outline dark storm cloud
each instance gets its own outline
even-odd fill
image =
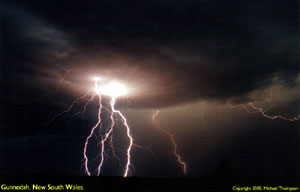
[[[25,1],[12,6],[21,7],[12,9],[13,20],[6,16],[3,20],[6,26],[3,36],[9,36],[8,40],[4,40],[4,45],[9,45],[11,57],[15,58],[18,53],[23,60],[22,67],[35,69],[33,74],[37,76],[46,75],[50,78],[58,80],[58,76],[54,75],[56,70],[63,68],[71,69],[68,79],[75,86],[83,86],[81,78],[85,76],[96,75],[119,79],[124,81],[136,89],[136,94],[128,96],[134,106],[144,106],[157,107],[197,100],[211,100],[224,101],[230,98],[240,98],[240,102],[244,102],[247,94],[251,91],[265,88],[272,84],[274,77],[285,80],[286,85],[293,86],[300,69],[299,60],[299,18],[297,1],[231,1],[230,4],[224,1],[187,1],[183,2],[151,1],[132,1],[128,2],[114,1],[42,1]],[[76,47],[76,51],[69,43],[71,37]],[[21,30],[13,30],[17,27],[21,26]]]
[[[18,7],[2,3],[0,8],[1,12],[1,36],[3,57],[2,63],[5,74],[18,73],[24,73],[24,75],[30,75],[34,68],[41,67],[46,67],[42,65],[49,64],[49,61],[55,61],[66,56],[71,53],[73,49],[69,42],[69,37],[68,37],[53,26],[50,25],[41,20],[36,16]]]

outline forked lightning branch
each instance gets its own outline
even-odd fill
[[[126,87],[122,84],[114,82],[112,82],[105,84],[101,84],[101,79],[98,77],[94,77],[95,83],[94,91],[91,101],[96,95],[98,98],[98,113],[97,117],[98,119],[96,124],[92,128],[90,133],[86,139],[84,147],[84,166],[86,174],[90,176],[91,174],[89,167],[89,160],[87,155],[87,151],[89,143],[89,141],[94,134],[96,129],[100,128],[101,122],[102,102],[101,104],[102,99],[101,96],[104,95],[111,97],[110,106],[110,114],[111,124],[108,129],[104,130],[100,129],[100,133],[101,141],[100,140],[101,148],[100,156],[101,158],[97,170],[97,175],[100,176],[104,161],[105,143],[112,137],[112,133],[115,125],[114,115],[119,115],[123,122],[124,128],[125,126],[127,136],[129,140],[129,144],[127,148],[126,155],[126,164],[125,164],[123,176],[127,178],[131,163],[131,151],[133,143],[133,139],[131,135],[130,129],[127,123],[125,116],[120,111],[115,109],[115,105],[117,98],[121,96],[125,96],[127,93]],[[112,150],[114,145],[110,142]],[[103,132],[105,134],[101,134]]]
[[[97,116],[97,122],[92,126],[88,136],[86,138],[83,149],[83,158],[84,164],[83,164],[85,172],[88,176],[95,175],[101,175],[103,166],[106,158],[106,152],[105,154],[107,143],[108,143],[114,158],[120,159],[116,154],[114,149],[113,138],[113,132],[116,125],[115,118],[120,118],[122,122],[122,126],[125,130],[127,139],[128,139],[129,143],[126,147],[126,161],[123,168],[123,176],[126,177],[130,174],[131,162],[131,158],[132,147],[134,146],[132,134],[126,118],[121,111],[116,109],[115,106],[117,99],[120,97],[126,96],[128,93],[126,86],[120,83],[112,81],[110,82],[105,81],[98,77],[94,77],[94,87],[84,95],[80,97],[73,101],[71,105],[62,112],[56,115],[50,122],[56,118],[64,113],[69,113],[71,110],[77,103],[82,102],[84,103],[82,111],[75,114],[82,114],[86,112],[88,104],[95,100],[97,100],[98,111]],[[91,143],[90,141],[93,136],[100,137],[99,146],[100,144],[99,155],[100,159],[99,160],[96,171],[92,171],[90,167],[90,159],[87,152]],[[177,145],[173,136],[168,132],[160,128],[157,129],[167,135],[170,139],[174,149],[173,153],[179,164],[183,169],[183,173],[186,174],[186,163],[182,159],[177,150]],[[104,129],[102,125],[102,120],[103,110],[106,110],[110,115],[110,125]],[[103,106],[102,101],[102,96],[108,96],[110,99],[109,108]],[[158,110],[152,117],[153,123],[155,120],[155,118],[158,114]],[[100,130],[100,134],[96,135],[96,130]]]

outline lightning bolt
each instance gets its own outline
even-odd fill
[[[83,152],[83,158],[84,162],[83,164],[85,172],[88,176],[92,175],[89,169],[89,159],[87,155],[88,146],[91,138],[95,135],[96,130],[99,126],[100,130],[100,134],[101,141],[98,143],[101,144],[100,160],[99,164],[97,168],[97,173],[98,177],[101,173],[101,170],[103,166],[105,158],[105,145],[106,141],[110,138],[109,143],[114,157],[119,160],[121,166],[120,159],[116,154],[114,150],[112,136],[113,138],[113,131],[115,123],[114,115],[118,115],[122,120],[123,124],[126,129],[126,134],[129,140],[129,145],[126,151],[126,164],[124,168],[123,176],[127,177],[130,171],[131,161],[131,152],[133,144],[133,138],[131,134],[130,128],[125,117],[120,110],[116,110],[115,107],[116,100],[119,95],[125,94],[126,90],[121,90],[120,84],[111,84],[98,86],[98,82],[101,79],[97,77],[93,80],[95,80],[94,90],[95,94],[91,94],[91,89],[84,95],[74,100],[65,110],[58,114],[53,117],[47,124],[47,125],[54,121],[57,118],[65,113],[70,113],[70,112],[74,106],[83,101],[83,106],[81,111],[71,116],[72,119],[75,116],[81,114],[82,118],[87,109],[88,104],[91,103],[97,96],[98,102],[98,106],[97,121],[95,125],[91,129],[90,133],[86,138],[84,143]],[[111,124],[106,130],[104,137],[101,133],[103,131],[101,127],[101,116],[102,110],[106,110],[110,115]],[[110,105],[110,109],[102,105],[102,93],[111,97]]]
[[[115,105],[116,99],[118,97],[113,96],[110,103],[112,111],[110,118],[112,122],[108,132],[105,135],[104,139],[102,139],[101,144],[101,161],[98,167],[98,175],[100,175],[104,160],[104,145],[107,140],[112,132],[113,132],[113,130],[115,123],[113,116],[114,114],[118,114],[121,118],[126,129],[127,136],[129,139],[129,145],[127,149],[127,162],[125,168],[124,175],[122,176],[126,177],[128,176],[129,168],[129,167],[131,164],[131,151],[133,143],[133,139],[131,135],[129,125],[128,127],[127,121],[125,117],[120,111],[115,109]]]
[[[264,109],[263,107],[259,107],[255,105],[254,102],[248,102],[247,106],[243,104],[244,105],[237,105],[237,106],[241,106],[249,113],[255,113],[255,112],[259,113],[264,117],[268,119],[275,120],[275,119],[279,119],[287,121],[291,121],[292,122],[300,120],[300,113],[298,116],[289,118],[290,117],[286,117],[279,115],[270,115],[266,113],[271,107],[267,108],[269,109]],[[273,97],[272,93],[272,89],[269,96],[269,97],[264,100],[259,102],[260,101],[255,102],[256,103],[268,103],[272,101]],[[248,111],[250,110],[246,107],[248,106],[255,111]],[[235,106],[234,106],[229,103],[228,103],[230,107],[234,108]]]
[[[76,104],[83,100],[87,97],[89,96],[90,92],[89,90],[86,94],[80,97],[79,97],[72,102],[67,108],[60,113],[59,113],[56,115],[49,121],[45,124],[45,128],[46,127],[50,124],[56,119],[60,116],[61,116],[66,113],[68,114]],[[93,100],[93,97],[85,104],[86,105]],[[79,113],[84,113],[85,111],[85,110],[81,112]]]
[[[88,158],[86,152],[87,154],[87,149],[90,138],[92,137],[96,129],[101,123],[101,113],[102,109],[101,100],[101,95],[97,92],[96,91],[98,98],[98,105],[99,103],[98,113],[97,117],[98,117],[97,123],[93,126],[90,133],[86,139],[84,146],[84,155],[83,153],[84,159],[84,163],[85,171],[88,176],[92,175],[91,174],[88,168]],[[98,87],[98,81],[96,78],[95,83],[95,89],[99,88]],[[87,103],[84,107],[86,110],[86,108]],[[93,98],[95,96],[92,96],[92,100]]]
[[[185,162],[184,162],[179,154],[178,155],[177,148],[178,148],[173,135],[169,132],[163,129],[162,129],[158,126],[156,126],[157,129],[167,135],[170,139],[172,143],[173,147],[173,153],[176,158],[178,162],[182,167],[183,169],[183,173],[186,174],[187,170],[187,166]],[[152,120],[154,124],[155,120],[155,119],[158,115],[160,111],[158,110],[152,115]]]
[[[92,128],[90,133],[86,139],[84,146],[84,163],[85,171],[88,176],[92,176],[91,175],[88,168],[88,158],[86,153],[87,151],[88,144],[90,139],[93,135],[96,129],[101,123],[101,108],[102,110],[101,103],[101,96],[102,95],[98,94],[99,102],[98,115],[98,119],[97,123],[92,127],[94,128]]]
[[[129,167],[131,164],[131,151],[133,143],[133,139],[131,135],[129,125],[128,127],[127,121],[124,115],[118,110],[116,110],[114,106],[115,106],[116,97],[112,97],[111,103],[112,113],[113,111],[112,116],[114,112],[115,113],[116,113],[122,118],[124,126],[125,126],[126,130],[127,136],[129,139],[129,145],[127,149],[127,162],[125,167],[125,171],[123,176],[126,177],[128,176],[129,168]]]
[[[254,105],[254,104],[250,102],[250,103],[247,104],[253,109],[261,114],[265,117],[272,120],[276,119],[280,119],[293,122],[294,121],[298,121],[300,118],[300,113],[298,116],[291,118],[286,117],[279,115],[272,115],[274,116],[266,114],[266,109],[265,111],[262,107],[258,107]]]
[[[126,156],[127,154],[127,160],[124,173],[123,176],[127,178],[129,170],[131,163],[131,151],[133,143],[133,139],[131,135],[129,125],[127,124],[127,120],[124,115],[120,111],[115,109],[115,105],[117,97],[114,93],[111,96],[110,107],[112,111],[110,114],[111,124],[108,130],[104,136],[101,140],[101,151],[100,155],[101,159],[97,169],[97,173],[98,177],[101,173],[101,170],[103,166],[104,161],[105,143],[110,137],[112,135],[114,126],[115,126],[114,114],[118,114],[121,118],[123,122],[123,124],[126,129],[127,136],[129,139],[129,147],[128,145]],[[98,120],[97,124],[93,127],[91,132],[89,136],[87,137],[85,146],[84,147],[84,152],[85,164],[86,172],[89,176],[90,175],[88,170],[87,168],[87,164],[88,160],[86,156],[86,150],[88,141],[91,137],[93,135],[94,131],[99,125],[101,121],[101,116],[100,118],[101,112],[101,100],[99,99],[99,107]],[[101,88],[98,87],[98,79],[95,79],[95,90],[99,96],[100,99],[101,98],[100,96]],[[112,141],[112,137],[110,141],[111,145],[113,156],[116,157],[114,151]]]
[[[98,171],[98,176],[100,175],[102,166],[103,166],[104,158],[104,149],[106,140],[108,139],[113,130],[114,124],[113,114],[111,114],[111,117],[112,123],[110,127],[108,132],[106,133],[104,138],[101,141],[101,160],[99,165],[97,169]]]

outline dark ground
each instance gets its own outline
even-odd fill
[[[104,189],[111,191],[184,191],[232,191],[233,186],[245,187],[260,186],[272,186],[299,187],[300,178],[274,177],[262,178],[264,177],[243,177],[220,175],[220,176],[200,178],[200,177],[165,178],[154,178],[132,177],[125,178],[121,177],[94,177],[80,176],[44,175],[14,174],[15,175],[1,173],[0,179],[2,184],[4,183],[7,185],[11,184],[16,185],[26,184],[31,187],[32,184],[45,185],[51,184],[52,185],[68,184],[81,185],[84,187],[84,191],[104,191]]]

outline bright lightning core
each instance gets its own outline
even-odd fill
[[[127,94],[127,90],[125,86],[124,85],[119,83],[114,82],[112,83],[111,83],[98,87],[98,83],[97,82],[97,87],[95,87],[95,92],[98,94],[110,96],[116,98],[120,96],[125,96]]]

